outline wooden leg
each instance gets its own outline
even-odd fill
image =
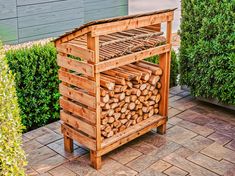
[[[97,153],[95,151],[91,151],[90,149],[90,157],[91,163],[94,168],[98,170],[99,169],[101,168],[101,156],[97,156]]]
[[[157,131],[158,133],[164,135],[162,134],[166,134],[166,123],[162,124],[161,126],[157,127]]]
[[[70,153],[73,152],[73,140],[70,138],[64,135],[64,147],[65,151],[70,152]]]

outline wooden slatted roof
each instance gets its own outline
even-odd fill
[[[77,37],[78,36],[80,36],[92,31],[93,30],[98,29],[100,28],[101,30],[103,26],[101,25],[105,24],[118,22],[122,21],[130,23],[130,25],[128,26],[131,26],[131,21],[127,21],[125,20],[137,19],[143,17],[151,16],[154,18],[151,18],[153,24],[158,22],[158,20],[155,19],[154,16],[155,15],[165,14],[169,12],[172,12],[177,9],[175,8],[173,9],[169,9],[157,11],[146,13],[139,14],[126,16],[111,18],[93,21],[85,24],[68,32],[54,40],[55,43],[59,42],[60,43],[66,42],[71,40]],[[163,21],[172,20],[167,18],[169,18],[169,16],[168,16],[161,16],[164,17]],[[92,34],[95,36],[100,35],[99,31],[97,31]],[[110,29],[105,33],[112,33],[112,30],[114,29]],[[134,27],[127,27],[127,31],[129,29],[133,29]],[[142,23],[145,23],[143,18]],[[114,26],[108,26],[111,27],[116,27]],[[161,21],[161,20],[159,21],[160,23]],[[122,29],[119,30],[122,31]]]

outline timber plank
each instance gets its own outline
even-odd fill
[[[72,88],[68,87],[61,83],[59,86],[60,93],[64,96],[79,102],[92,108],[95,108],[96,106],[96,104],[95,97],[91,96],[87,94],[83,91],[79,90],[75,90]]]
[[[62,56],[58,54],[57,57],[57,64],[60,66],[70,70],[76,71],[78,73],[84,74],[88,76],[94,77],[94,65],[90,64],[84,62],[69,58],[65,56]]]
[[[60,69],[59,72],[59,79],[62,81],[72,85],[76,86],[85,90],[92,93],[95,93],[95,82],[84,77],[76,75],[77,74],[67,72]]]
[[[132,53],[134,54],[125,55],[118,58],[116,58],[101,62],[95,65],[95,72],[98,73],[104,71],[105,71],[119,67],[134,62],[156,55],[163,54],[161,53],[169,52],[172,45],[168,44],[166,45],[159,46],[155,48],[151,48],[143,51]]]
[[[81,144],[92,150],[95,150],[96,148],[96,144],[94,139],[88,137],[81,133],[77,131],[65,124],[61,124],[61,130],[64,135],[79,142]]]
[[[57,46],[57,51],[60,52],[65,53],[78,57],[82,59],[84,59],[88,61],[94,62],[94,51],[93,51],[89,49],[84,48],[78,45],[70,43],[66,43],[58,45]]]
[[[151,16],[147,16],[136,18],[119,21],[101,24],[98,24],[90,27],[92,28],[91,33],[93,37],[96,36],[105,35],[117,32],[119,32],[127,30],[134,29],[151,25],[153,25],[173,20],[173,13],[175,12],[166,12],[168,13],[149,15]]]
[[[63,97],[60,97],[60,105],[63,109],[72,113],[83,118],[87,121],[88,121],[93,124],[97,123],[96,122],[96,114],[95,112],[90,110],[75,103],[70,101]]]
[[[79,130],[85,133],[94,138],[96,137],[96,130],[95,126],[92,126],[92,125],[85,122],[74,116],[67,113],[62,110],[60,112],[60,119],[77,130]]]

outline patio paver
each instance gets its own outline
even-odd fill
[[[88,151],[77,143],[74,144],[74,153],[68,153],[64,151],[63,143],[63,139],[60,133],[60,123],[59,121],[27,133],[23,135],[23,142],[29,163],[26,172],[28,175],[71,176],[132,176],[136,175],[145,176],[173,176],[182,175],[199,176],[203,175],[208,176],[216,176],[220,175],[229,176],[235,176],[235,112],[222,108],[198,101],[192,98],[187,91],[182,90],[178,87],[173,87],[170,93],[171,100],[170,102],[168,131],[166,135],[160,135],[155,132],[150,132],[114,151],[103,157],[103,166],[101,170],[97,171],[90,166],[89,155]]]

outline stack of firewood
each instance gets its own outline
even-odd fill
[[[106,138],[111,137],[117,133],[122,131],[129,127],[134,125],[146,119],[151,117],[159,112],[159,102],[161,97],[159,91],[161,87],[160,78],[162,74],[162,70],[156,65],[145,61],[142,61],[127,65],[111,70],[105,71],[101,73],[101,79],[100,83],[101,87],[101,103],[100,105],[102,109],[101,114],[101,129],[102,139]]]

